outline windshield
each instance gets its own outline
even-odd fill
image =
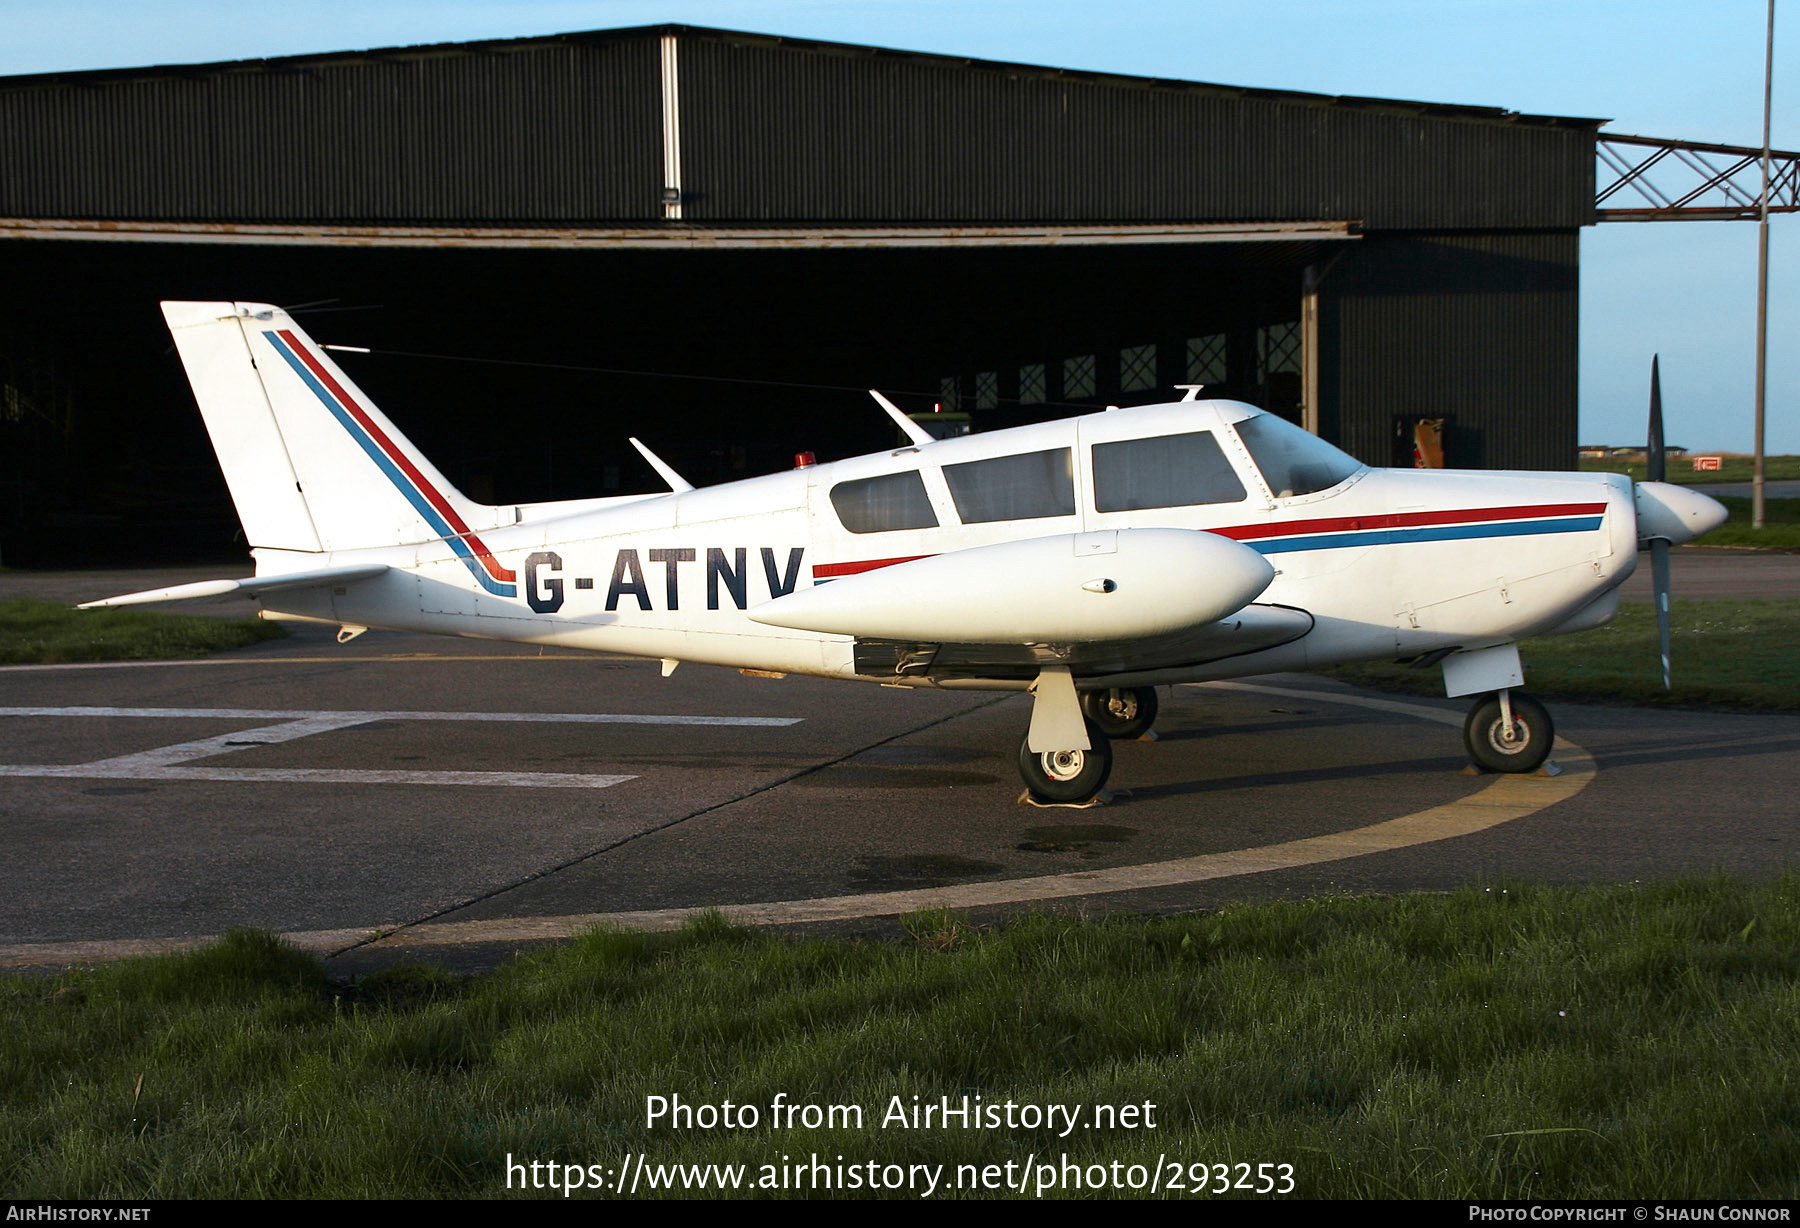
[[[1235,423],[1235,428],[1274,495],[1279,498],[1295,497],[1316,492],[1336,485],[1364,468],[1359,462],[1325,441],[1273,415],[1258,414]]]

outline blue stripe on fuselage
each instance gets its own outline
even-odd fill
[[[1568,533],[1596,530],[1602,525],[1602,516],[1554,520],[1436,526],[1307,536],[1282,539],[1247,540],[1241,543],[1264,554],[1390,544]]]
[[[501,597],[516,597],[516,585],[498,583],[489,576],[470,548],[406,476],[317,379],[295,353],[274,333],[265,331],[263,335],[336,419],[432,529],[447,543],[486,591]]]

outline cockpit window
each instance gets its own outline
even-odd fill
[[[1277,417],[1264,413],[1235,423],[1235,429],[1263,475],[1272,493],[1279,498],[1296,497],[1332,487],[1358,472],[1364,466],[1329,443]]]
[[[1212,433],[1206,431],[1097,444],[1092,449],[1096,510],[1111,512],[1237,502],[1246,498],[1246,491]]]
[[[944,473],[958,512],[964,524],[1074,515],[1075,507],[1071,450],[1063,448],[944,466]]]
[[[842,523],[849,532],[859,534],[936,527],[938,523],[919,471],[910,471],[842,482],[833,486],[828,495]]]

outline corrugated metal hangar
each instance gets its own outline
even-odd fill
[[[1170,400],[1183,382],[1274,408],[1373,463],[1410,462],[1416,422],[1440,419],[1450,465],[1561,469],[1576,456],[1578,229],[1594,220],[1595,120],[1093,74],[667,25],[490,43],[0,79],[0,385],[0,557],[11,563],[181,561],[241,554],[234,516],[156,306],[160,299],[251,299],[289,305],[319,341],[369,348],[339,361],[452,479],[477,498],[508,503],[658,487],[625,440],[636,433],[698,482],[781,468],[803,448],[826,459],[888,445],[894,429],[859,390],[880,386],[906,409],[981,430],[1111,405]]]

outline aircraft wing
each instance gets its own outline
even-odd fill
[[[945,677],[1033,677],[1046,665],[1066,666],[1085,676],[1179,667],[1266,648],[1307,634],[1314,622],[1307,612],[1252,604],[1274,577],[1274,570],[1261,554],[1235,541],[1198,530],[1151,528],[1064,535],[975,547],[855,573],[791,593],[748,611],[749,618],[762,623],[854,637],[858,673]]]
[[[856,673],[867,676],[926,677],[937,679],[1009,679],[1029,682],[1047,665],[1067,666],[1077,678],[1132,676],[1201,665],[1272,648],[1297,640],[1311,631],[1315,620],[1308,611],[1286,606],[1251,604],[1226,618],[1166,635],[1126,641],[1098,641],[1072,645],[1008,645],[857,638],[853,652]]]
[[[259,596],[265,593],[310,588],[333,587],[383,574],[390,569],[386,564],[358,565],[239,579],[218,579],[138,592],[79,604],[80,609],[116,607],[156,603]]]

